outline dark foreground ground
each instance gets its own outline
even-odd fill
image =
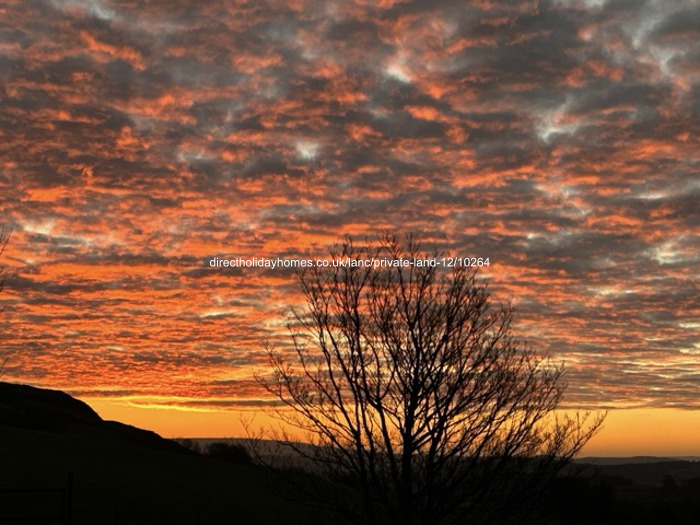
[[[257,467],[244,464],[244,458],[230,457],[215,459],[195,454],[175,443],[152,433],[117,423],[103,421],[87,405],[62,393],[0,383],[0,523],[20,523],[9,519],[61,513],[62,497],[58,492],[7,492],[2,489],[63,489],[72,472],[73,525],[137,525],[300,524],[317,522],[304,507],[275,496],[268,489],[269,481]],[[25,525],[44,524],[48,521],[21,521]]]
[[[302,508],[272,496],[266,488],[266,482],[255,467],[228,463],[191,455],[118,444],[106,444],[98,440],[0,426],[0,488],[60,488],[65,486],[69,473],[73,472],[73,521],[76,525],[111,524],[246,524],[309,523],[309,517]],[[61,504],[58,496],[45,493],[0,493],[0,523],[7,518],[54,512]]]
[[[335,518],[294,501],[293,490],[280,497],[279,480],[271,479],[270,474],[246,462],[246,456],[234,447],[213,448],[216,454],[200,455],[152,433],[117,423],[103,421],[87,405],[62,393],[0,383],[0,523],[47,524],[61,521],[13,520],[19,518],[60,513],[63,502],[61,492],[34,492],[38,489],[70,489],[72,493],[72,524],[77,525],[160,525],[216,525],[341,523]],[[537,525],[552,525],[647,525],[700,524],[700,462],[641,458],[619,464],[576,464],[552,486],[543,503]]]

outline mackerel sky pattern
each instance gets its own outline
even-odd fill
[[[131,404],[250,407],[266,403],[251,374],[264,367],[264,343],[289,344],[284,328],[289,307],[301,300],[292,270],[208,269],[211,257],[301,257],[321,255],[342,236],[371,237],[384,230],[415,234],[426,243],[453,255],[489,257],[491,266],[483,271],[497,302],[512,298],[517,307],[516,334],[569,365],[567,404],[590,407],[700,407],[700,142],[700,5],[692,0],[392,1],[217,1],[3,0],[0,4],[0,223],[13,232],[2,260],[7,267],[0,350],[9,354],[6,377],[84,395],[128,399]]]

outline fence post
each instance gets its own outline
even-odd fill
[[[67,482],[66,489],[64,492],[64,496],[65,500],[64,505],[64,517],[63,522],[67,525],[73,525],[73,492],[74,476],[73,472],[69,472]]]

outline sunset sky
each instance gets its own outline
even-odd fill
[[[515,334],[568,365],[565,408],[611,409],[606,426],[585,451],[590,454],[700,454],[700,4],[694,0],[265,1],[1,0],[0,5],[0,224],[13,233],[0,261],[8,267],[2,302],[0,352],[10,356],[3,379],[64,390],[90,403],[103,416],[158,431],[165,436],[240,436],[240,415],[263,417],[268,401],[254,381],[253,371],[265,370],[264,343],[289,344],[284,326],[291,306],[300,300],[293,270],[210,268],[212,257],[316,257],[346,233],[361,238],[382,232],[409,233],[449,254],[490,258],[484,271],[496,301],[512,299],[518,310]]]

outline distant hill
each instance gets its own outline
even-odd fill
[[[61,391],[33,387],[28,385],[0,382],[0,424],[33,430],[87,436],[125,444],[141,446],[174,452],[189,453],[189,451],[175,442],[161,437],[156,433],[113,421],[105,421],[87,404]]]
[[[589,457],[577,458],[574,462],[579,463],[595,465],[615,465],[638,464],[663,463],[679,461],[700,462],[700,457],[696,456],[663,457],[651,456],[631,456],[629,457]]]
[[[666,480],[673,479],[675,483],[680,483],[695,479],[700,479],[700,462],[694,457],[689,458],[671,457],[635,456],[636,457],[610,458],[582,458],[575,461],[578,466],[590,466],[605,476],[628,480],[638,485],[661,487]]]

